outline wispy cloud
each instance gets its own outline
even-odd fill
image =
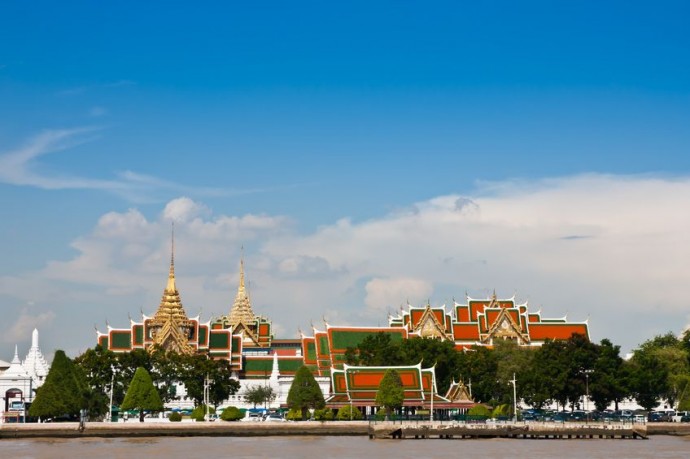
[[[160,195],[172,193],[211,197],[225,197],[271,191],[267,188],[233,189],[210,187],[197,187],[181,184],[156,177],[131,171],[116,172],[113,178],[107,179],[90,178],[66,173],[45,173],[40,166],[40,160],[43,156],[63,151],[96,140],[102,128],[91,126],[69,129],[46,130],[31,138],[22,146],[16,149],[0,153],[0,182],[20,186],[31,186],[48,190],[81,189],[99,190],[116,194],[130,201],[138,203],[149,202],[159,202],[165,198]]]

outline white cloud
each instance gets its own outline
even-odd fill
[[[150,220],[134,209],[102,216],[93,231],[72,243],[78,255],[66,261],[51,261],[42,271],[0,278],[0,294],[24,300],[55,300],[55,325],[66,329],[64,340],[76,340],[79,346],[91,345],[91,326],[108,318],[112,326],[127,326],[127,315],[136,316],[141,309],[150,314],[157,307],[165,281],[169,256],[169,218],[176,218],[176,266],[183,303],[191,315],[203,310],[203,318],[228,312],[234,298],[241,245],[248,242],[245,265],[255,312],[268,316],[289,336],[326,316],[331,324],[384,324],[386,309],[395,309],[407,300],[418,305],[429,299],[436,305],[462,299],[466,291],[472,296],[488,295],[494,288],[501,297],[515,294],[551,318],[566,315],[572,320],[590,319],[592,337],[597,340],[607,337],[627,349],[663,330],[679,331],[687,318],[686,298],[690,296],[687,262],[690,257],[690,214],[684,211],[690,204],[690,178],[624,177],[590,175],[532,182],[528,186],[518,181],[483,187],[470,196],[448,195],[413,204],[407,209],[359,223],[344,218],[308,234],[295,234],[289,218],[266,215],[215,215],[201,203],[185,197],[170,201],[157,219]]]
[[[198,203],[187,197],[181,197],[168,202],[163,211],[163,218],[170,221],[181,222],[187,222],[203,214],[208,214],[208,208],[202,204]]]
[[[398,309],[402,305],[406,305],[408,300],[412,304],[421,304],[431,297],[433,290],[433,286],[431,282],[426,280],[407,278],[384,279],[380,278],[376,278],[368,281],[365,287],[366,294],[364,302],[372,313],[382,316],[387,311],[393,311]]]
[[[41,328],[52,322],[55,318],[55,313],[52,311],[46,311],[38,314],[30,312],[28,308],[23,308],[12,324],[3,331],[2,336],[2,342],[9,344],[15,344],[19,342],[23,342],[30,338],[34,328]]]

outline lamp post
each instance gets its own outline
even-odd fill
[[[585,407],[586,417],[587,423],[589,420],[589,412],[588,408],[589,398],[589,391],[588,387],[589,375],[594,372],[593,371],[592,369],[585,369],[584,372],[586,380],[586,390]]]
[[[516,387],[516,375],[514,372],[513,379],[509,381],[513,386],[513,397],[514,407],[513,418],[513,422],[517,422],[517,408]]]
[[[204,420],[209,421],[209,395],[210,382],[207,374],[204,380],[204,394],[205,412],[205,416]]]
[[[113,399],[114,387],[114,385],[115,367],[111,365],[111,379],[110,390],[109,411],[108,415],[109,417],[108,422],[112,422]]]

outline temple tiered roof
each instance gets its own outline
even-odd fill
[[[42,385],[48,373],[50,367],[47,362],[42,353],[39,346],[39,334],[37,329],[34,329],[32,336],[32,345],[25,359],[22,363],[22,365],[34,382],[36,388]]]
[[[161,302],[158,309],[153,318],[149,323],[149,327],[154,344],[159,346],[166,350],[169,350],[184,354],[189,354],[196,351],[188,343],[190,337],[194,330],[194,324],[189,319],[184,309],[175,283],[174,262],[174,238],[168,280],[162,296]]]
[[[240,278],[237,293],[229,315],[229,322],[231,326],[235,327],[241,323],[247,325],[252,324],[255,320],[255,316],[252,310],[251,303],[245,287],[244,266],[244,262],[241,258],[240,265]]]
[[[2,379],[21,378],[28,378],[30,377],[27,371],[22,365],[18,356],[18,350],[16,345],[13,359],[10,364],[9,368],[2,373]]]

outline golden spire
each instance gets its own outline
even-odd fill
[[[176,287],[174,269],[174,223],[171,240],[171,256],[170,269],[167,284],[162,296],[160,305],[151,322],[152,335],[154,343],[162,347],[166,350],[172,350],[179,353],[190,353],[194,351],[188,343],[188,336],[193,326],[186,313],[181,302],[180,296]]]
[[[245,287],[244,263],[242,254],[240,265],[240,275],[239,284],[235,300],[230,312],[229,319],[230,324],[234,327],[240,323],[244,323],[245,325],[252,324],[255,320],[255,316],[252,310],[250,300]]]
[[[174,252],[175,248],[174,243],[174,220],[172,224],[171,237],[171,257],[169,273],[167,285],[165,290],[172,292],[176,291],[175,277],[174,270]]]

